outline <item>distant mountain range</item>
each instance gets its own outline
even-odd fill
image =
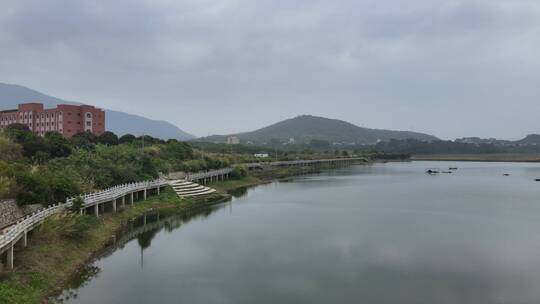
[[[193,139],[194,136],[185,132],[169,122],[158,120],[153,120],[140,116],[112,110],[104,109],[106,113],[106,129],[115,133],[120,136],[129,133],[135,135],[139,135],[144,134],[164,139],[175,138],[173,139],[186,140]],[[0,110],[11,109],[16,109],[18,104],[30,102],[38,102],[42,103],[47,107],[53,107],[59,104],[82,104],[77,102],[66,101],[58,98],[49,96],[23,86],[0,83]]]
[[[279,140],[282,142],[290,142],[292,138],[295,143],[308,143],[312,140],[323,140],[327,141],[331,144],[345,144],[349,145],[362,144],[372,144],[382,141],[388,141],[392,139],[415,139],[425,141],[437,140],[438,138],[434,136],[421,133],[406,131],[397,131],[365,128],[340,120],[326,118],[307,115],[303,115],[290,119],[285,120],[258,130],[250,132],[235,134],[243,143],[251,142],[255,144],[262,144],[267,143],[273,140]],[[228,137],[233,135],[214,135],[199,139],[214,142],[226,142]]]

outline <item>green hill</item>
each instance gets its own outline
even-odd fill
[[[436,137],[426,134],[407,131],[397,131],[363,128],[347,122],[339,120],[307,115],[303,115],[290,119],[285,120],[261,129],[255,131],[237,134],[236,135],[243,143],[252,142],[258,144],[268,143],[273,140],[279,140],[282,142],[287,142],[293,137],[295,143],[308,143],[312,140],[325,140],[332,144],[373,144],[379,141],[387,141],[391,139],[415,139],[425,141],[437,140]],[[213,142],[226,142],[228,135],[215,135],[200,139]]]
[[[540,134],[529,134],[524,138],[520,140],[514,142],[515,144],[524,145],[540,145]]]

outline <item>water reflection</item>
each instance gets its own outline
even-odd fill
[[[248,194],[236,197],[231,204],[204,220],[169,221],[155,233],[143,232],[137,235],[140,239],[126,243],[123,248],[96,263],[101,269],[99,276],[77,291],[78,297],[67,302],[74,303],[299,303],[475,303],[532,303],[540,303],[540,233],[540,185],[533,180],[540,168],[539,164],[453,163],[393,163],[345,168],[323,174],[296,178],[286,183],[274,183],[249,189]],[[459,166],[457,173],[437,176],[425,175],[425,168]],[[144,256],[144,268],[138,267],[142,247]],[[511,173],[511,177],[503,177],[501,172]]]
[[[248,191],[248,187],[243,187],[232,190],[231,190],[227,192],[235,198],[239,198],[247,195]]]
[[[129,222],[118,236],[113,237],[112,244],[101,252],[97,260],[106,258],[114,253],[118,250],[122,249],[134,239],[140,249],[140,267],[144,268],[144,251],[152,246],[152,240],[162,231],[171,232],[192,221],[200,219],[205,219],[218,210],[224,208],[227,204],[216,204],[218,205],[203,206],[178,214],[178,210],[162,210],[158,212],[149,212]],[[77,290],[86,286],[89,282],[100,274],[101,270],[95,263],[83,267],[83,269],[72,277],[68,283],[67,287],[60,296],[49,299],[50,303],[66,303],[76,300],[78,296]]]
[[[80,272],[79,272],[68,282],[67,289],[62,293],[60,297],[51,300],[52,303],[63,303],[72,300],[76,300],[78,295],[76,290],[85,286],[92,278],[97,277],[100,271],[100,268],[94,265],[87,265],[82,268]]]

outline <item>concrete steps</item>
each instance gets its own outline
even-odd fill
[[[188,197],[199,196],[210,194],[216,192],[216,190],[211,188],[200,185],[199,184],[184,180],[174,180],[169,182],[169,184],[180,198]]]

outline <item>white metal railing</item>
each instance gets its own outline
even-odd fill
[[[41,223],[45,219],[51,215],[59,212],[72,205],[75,197],[66,199],[66,203],[60,203],[48,206],[48,207],[28,215],[20,219],[13,225],[5,230],[4,234],[0,235],[0,252],[4,251],[4,247],[21,238],[25,232],[32,230],[34,226]],[[120,185],[96,192],[88,194],[84,194],[80,196],[84,201],[83,208],[95,205],[96,204],[113,200],[130,193],[160,186],[163,186],[168,184],[165,179],[162,178],[152,181],[132,183]]]
[[[25,233],[51,215],[59,212],[72,205],[75,197],[66,199],[66,203],[60,203],[48,206],[48,207],[28,215],[18,221],[13,225],[5,230],[4,234],[0,235],[0,252],[4,251],[4,247],[19,239]],[[125,195],[133,192],[155,187],[168,185],[167,180],[161,178],[153,181],[132,183],[120,185],[96,192],[88,194],[84,194],[80,196],[84,202],[83,208],[89,207],[97,204],[113,200]],[[261,163],[257,163],[243,164],[249,167],[264,165],[276,166],[300,164],[323,163],[327,162],[351,160],[365,160],[362,158],[342,158],[338,159],[306,160],[284,161]],[[221,169],[204,172],[200,172],[186,175],[186,180],[190,181],[212,177],[231,173],[234,169],[230,167]]]
[[[84,194],[80,196],[84,201],[83,207],[87,207],[92,206],[98,203],[106,202],[120,197],[132,192],[136,191],[140,191],[149,188],[153,188],[159,186],[163,186],[168,184],[166,180],[161,178],[153,181],[132,183],[115,186],[101,191],[88,194]],[[77,197],[73,197],[66,200],[67,204],[71,205],[76,198]]]
[[[340,161],[355,161],[359,160],[364,161],[367,159],[363,158],[355,157],[357,158],[339,158],[327,159],[305,160],[282,161],[268,162],[253,163],[249,163],[239,164],[250,168],[265,166],[275,166],[298,165],[304,164],[307,165],[317,163],[342,162]],[[231,173],[235,169],[231,167],[226,168],[194,173],[187,173],[185,177],[186,180],[191,181],[222,175]]]
[[[186,180],[190,181],[207,178],[231,173],[234,169],[230,167],[226,168],[221,169],[195,173],[189,174],[186,175]]]

